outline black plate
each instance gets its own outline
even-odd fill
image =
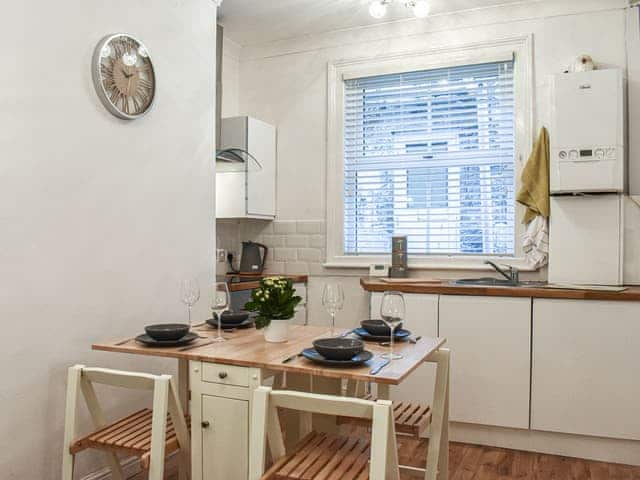
[[[223,325],[237,325],[242,323],[247,320],[249,316],[249,312],[231,312],[225,311],[227,312],[222,313],[222,321]],[[213,319],[217,321],[217,314],[214,313]]]
[[[363,328],[356,328],[353,332],[366,341],[390,341],[390,336],[388,335],[380,336],[376,335],[372,335]],[[400,329],[396,329],[394,332],[394,340],[403,341],[407,339],[411,334],[410,330]]]
[[[250,328],[255,322],[255,318],[250,317],[244,321],[240,323],[222,323],[222,329],[228,329],[239,328],[241,329],[246,328]],[[216,328],[218,327],[218,321],[214,318],[206,319],[206,323],[210,326]]]
[[[373,353],[366,350],[363,351],[348,360],[331,360],[327,359],[321,355],[313,348],[308,348],[302,351],[302,356],[314,362],[329,366],[349,367],[362,365],[362,364],[373,358]]]
[[[143,334],[136,337],[136,341],[144,344],[148,346],[157,347],[176,347],[186,345],[198,338],[197,334],[193,332],[189,332],[183,337],[177,340],[165,341],[159,341],[154,339],[147,334]]]

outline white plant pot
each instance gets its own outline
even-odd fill
[[[286,342],[288,338],[289,320],[271,320],[268,326],[264,328],[264,337],[267,342],[276,343]]]

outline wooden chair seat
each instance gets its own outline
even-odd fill
[[[403,433],[419,437],[426,428],[431,422],[432,411],[430,405],[422,404],[415,402],[407,402],[401,401],[399,402],[393,402],[393,408],[396,433]],[[338,417],[338,424],[348,423],[369,426],[371,422],[363,419],[350,417]],[[377,401],[370,394],[363,398],[368,400]]]
[[[115,421],[75,441],[70,447],[70,453],[74,455],[83,450],[92,448],[139,457],[141,461],[141,465],[144,470],[149,470],[150,459],[152,428],[152,409],[142,409],[130,415]],[[165,452],[167,456],[179,449],[179,445],[173,423],[168,414],[166,429],[166,442]],[[189,418],[186,417],[187,428],[189,426]]]
[[[362,480],[369,479],[370,442],[367,438],[349,437],[342,437],[325,433],[311,432],[298,443],[293,452],[280,458],[265,474],[262,480]]]

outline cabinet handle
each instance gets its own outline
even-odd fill
[[[227,372],[219,372],[218,376],[219,376],[220,379],[224,379],[228,376]]]
[[[208,421],[202,421],[201,424],[202,428],[208,428],[210,426],[210,422]]]

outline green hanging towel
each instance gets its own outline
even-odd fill
[[[522,184],[517,196],[517,201],[527,207],[522,223],[527,224],[533,220],[538,215],[548,218],[550,213],[549,184],[549,142],[547,129],[543,127],[540,131],[539,135],[535,143],[531,154],[522,172],[521,177]]]

